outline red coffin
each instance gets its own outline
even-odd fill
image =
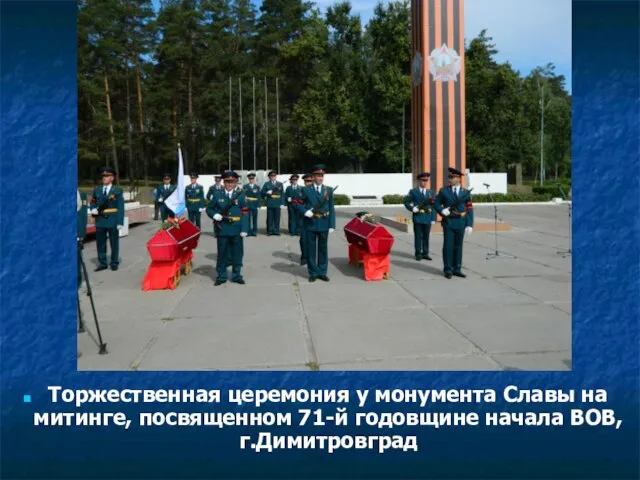
[[[180,220],[179,227],[173,227],[166,229],[158,230],[147,243],[147,249],[153,262],[171,262],[183,257],[185,253],[189,252],[197,247],[200,235],[200,231],[197,227],[187,220]]]
[[[370,254],[383,255],[389,255],[394,242],[394,238],[388,230],[384,226],[377,224],[372,224],[368,222],[364,222],[357,218],[353,218],[344,228],[347,240],[350,244],[355,245],[360,249]]]

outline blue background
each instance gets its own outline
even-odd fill
[[[76,45],[76,2],[2,2],[1,7],[2,136],[0,169],[1,335],[1,478],[123,478],[301,477],[452,478],[639,478],[638,352],[640,236],[639,147],[638,2],[589,1],[573,3],[573,130],[574,260],[573,270],[573,372],[549,372],[277,373],[145,373],[76,372],[76,287],[75,202],[77,150]],[[499,391],[511,383],[523,388],[606,388],[609,393],[609,404],[593,406],[614,409],[623,423],[621,430],[601,427],[474,427],[419,430],[419,453],[379,453],[346,450],[332,454],[299,450],[269,454],[239,450],[239,436],[261,430],[293,434],[311,431],[306,428],[130,428],[33,428],[33,411],[74,411],[69,405],[51,405],[47,385],[60,385],[66,388],[493,388]],[[92,405],[85,405],[80,411],[125,411],[136,419],[138,411],[195,411],[207,405]],[[441,404],[438,409],[486,411],[487,405]],[[499,403],[487,406],[492,411],[534,408]],[[411,434],[416,428],[380,431],[384,434]],[[32,403],[22,403],[24,394],[32,395]],[[536,407],[550,412],[554,405]],[[280,405],[283,410],[302,406]],[[357,434],[350,426],[343,433]]]

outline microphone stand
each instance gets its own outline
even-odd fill
[[[562,255],[562,259],[572,255],[572,251],[571,247],[572,241],[572,203],[568,201],[566,196],[561,186],[557,183],[557,187],[564,201],[567,201],[568,212],[569,242],[569,249],[562,251],[558,251],[557,254]]]
[[[95,322],[99,345],[99,354],[107,354],[106,343],[103,342],[94,302],[87,269],[82,255],[83,245],[82,240],[78,241],[79,256],[78,260],[80,261],[84,279],[86,284],[87,292],[87,296],[89,297]],[[85,332],[82,312],[80,306],[79,292],[78,294],[78,303],[79,325],[78,332],[81,333]]]
[[[489,197],[494,207],[494,224],[495,246],[495,252],[486,254],[486,260],[494,259],[500,257],[507,258],[511,258],[515,259],[517,257],[499,252],[498,247],[498,227],[497,229],[498,221],[498,211],[496,202],[489,189],[489,184],[483,184],[487,189]]]

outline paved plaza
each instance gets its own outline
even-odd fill
[[[329,282],[308,283],[306,268],[299,265],[299,239],[286,234],[287,211],[282,214],[282,237],[264,236],[265,210],[259,211],[260,236],[246,238],[243,274],[247,284],[215,286],[216,245],[211,221],[203,215],[203,233],[195,253],[193,270],[175,290],[144,292],[140,286],[150,262],[145,243],[159,227],[159,221],[133,227],[121,243],[121,270],[92,273],[97,258],[95,242],[89,239],[84,250],[101,327],[109,353],[99,356],[90,305],[82,287],[81,298],[88,333],[78,334],[79,370],[454,370],[571,370],[571,258],[556,254],[568,248],[569,236],[566,205],[500,206],[500,217],[512,227],[510,232],[499,232],[499,250],[518,257],[486,260],[487,253],[494,251],[494,232],[476,232],[465,238],[463,269],[468,278],[446,279],[442,273],[442,234],[431,234],[431,262],[413,259],[413,235],[389,229],[396,238],[391,257],[391,279],[377,282],[365,282],[362,269],[348,264],[348,252],[343,227],[360,208],[337,209],[337,228],[329,242]],[[493,206],[475,205],[476,221],[493,221]],[[366,209],[379,216],[408,215],[402,207]]]

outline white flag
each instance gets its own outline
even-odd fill
[[[178,217],[182,215],[186,210],[185,195],[184,170],[182,154],[179,146],[178,148],[178,156],[179,160],[177,182],[177,188],[164,202],[167,208],[174,212],[175,216]]]

